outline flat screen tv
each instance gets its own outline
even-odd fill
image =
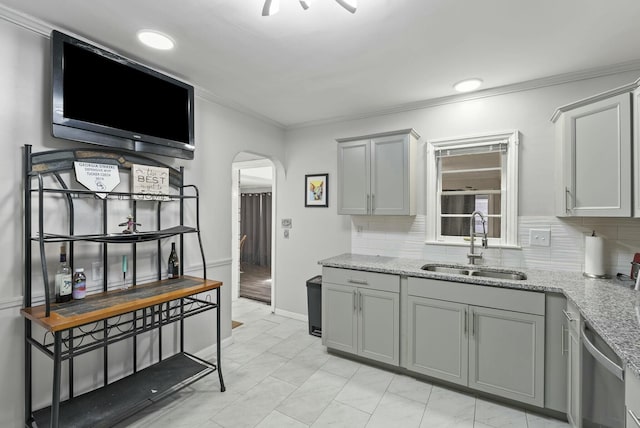
[[[194,90],[192,86],[113,53],[54,30],[52,36],[52,134],[56,137],[134,151],[188,159],[194,159]]]

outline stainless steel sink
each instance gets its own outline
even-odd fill
[[[526,276],[523,272],[503,270],[499,270],[487,268],[460,266],[441,264],[425,264],[420,269],[432,272],[449,274],[490,278],[512,280],[526,280]]]
[[[475,270],[470,272],[471,276],[483,277],[492,278],[512,280],[526,280],[526,274],[519,272],[494,271],[489,270]]]
[[[452,266],[445,266],[441,265],[429,264],[430,265],[425,265],[420,269],[434,272],[452,274],[465,275],[469,275],[469,270]]]

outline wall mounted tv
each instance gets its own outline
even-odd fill
[[[51,37],[52,45],[52,98],[53,102],[52,133],[55,137],[113,147],[132,151],[150,153],[193,160],[194,154],[194,90],[192,86],[165,75],[113,53],[54,30]]]

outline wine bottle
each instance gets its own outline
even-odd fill
[[[176,252],[175,242],[172,242],[172,246],[168,261],[168,279],[178,278],[180,275],[180,269],[179,260],[178,256]]]
[[[60,248],[60,262],[55,277],[55,298],[56,302],[66,302],[71,300],[72,296],[72,279],[71,270],[66,260],[66,248],[64,244]]]

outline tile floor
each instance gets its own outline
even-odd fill
[[[234,343],[224,348],[222,354],[222,367],[227,391],[221,394],[216,373],[208,376],[122,423],[118,427],[224,428],[387,427],[397,428],[484,427],[541,428],[569,427],[566,423],[463,394],[458,392],[328,354],[318,338],[307,334],[307,323],[272,314],[267,305],[240,298],[233,306],[233,318],[245,324],[233,330]]]

